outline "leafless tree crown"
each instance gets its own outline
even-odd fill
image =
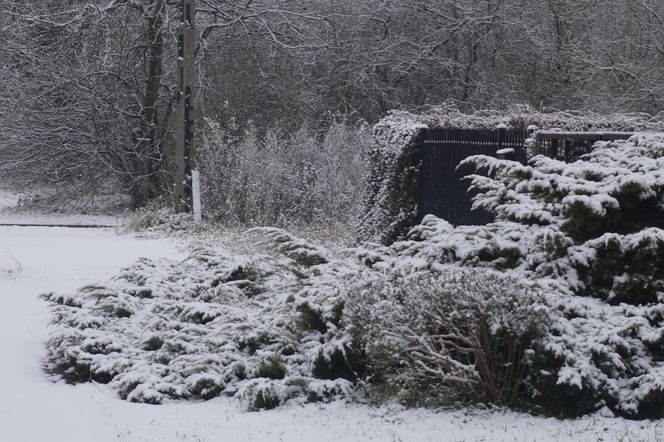
[[[277,125],[294,132],[305,121],[315,126],[335,113],[373,122],[392,108],[411,109],[454,99],[471,108],[500,107],[513,103],[604,111],[661,111],[664,94],[664,2],[655,0],[198,0],[197,113],[218,123],[223,130],[237,133],[251,123],[259,129]],[[173,113],[179,1],[171,0],[0,0],[0,34],[4,43],[0,56],[0,169],[4,176],[20,173],[21,179],[67,183],[79,193],[90,194],[104,184],[113,183],[128,191],[139,206],[157,193],[169,190],[172,159]]]

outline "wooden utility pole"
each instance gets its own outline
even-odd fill
[[[176,211],[185,212],[191,210],[191,157],[193,153],[194,122],[193,89],[195,70],[195,45],[196,41],[195,22],[195,0],[181,0],[181,9],[182,19],[180,33],[178,39],[178,90],[176,120],[176,143],[175,150],[176,162],[175,181],[174,185]]]

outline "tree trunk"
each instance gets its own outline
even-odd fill
[[[163,154],[163,148],[160,134],[158,116],[158,103],[161,85],[164,47],[163,24],[163,16],[165,12],[165,0],[155,0],[148,16],[148,41],[149,47],[147,77],[141,123],[139,132],[136,174],[133,181],[131,192],[134,205],[139,206],[143,205],[151,198],[155,196],[161,185],[160,165]]]

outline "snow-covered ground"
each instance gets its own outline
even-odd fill
[[[56,225],[87,225],[118,226],[120,223],[119,217],[114,214],[82,214],[59,213],[51,209],[47,211],[34,207],[30,210],[15,210],[20,200],[20,195],[4,188],[0,182],[0,224],[10,224],[23,225],[27,224]]]
[[[50,381],[42,371],[49,312],[36,295],[46,291],[70,291],[85,284],[100,281],[115,274],[119,268],[143,256],[154,258],[184,256],[184,246],[167,239],[142,239],[119,235],[110,229],[68,229],[49,227],[0,227],[0,391],[0,441],[16,442],[137,441],[286,441],[293,442],[316,441],[550,441],[653,441],[664,440],[664,427],[661,422],[634,422],[597,416],[571,421],[539,418],[512,412],[403,410],[396,408],[373,408],[365,405],[338,403],[323,405],[292,405],[265,412],[244,412],[235,400],[221,398],[199,403],[189,402],[156,406],[123,402],[107,386],[91,384],[72,386]]]

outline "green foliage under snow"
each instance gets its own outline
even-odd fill
[[[655,117],[645,114],[611,114],[605,115],[588,112],[578,112],[538,111],[528,106],[514,106],[506,110],[484,110],[473,112],[463,112],[453,102],[447,102],[442,105],[426,107],[417,114],[403,111],[394,111],[373,126],[373,143],[369,153],[369,172],[365,193],[364,210],[357,229],[358,239],[389,244],[405,237],[408,231],[419,222],[417,210],[420,161],[418,132],[423,128],[491,129],[500,125],[519,130],[524,130],[530,127],[571,131],[664,131],[661,116]],[[526,216],[534,216],[525,205]],[[517,176],[518,181],[524,177]]]
[[[168,399],[212,398],[222,393],[238,396],[249,409],[271,408],[294,396],[320,400],[352,392],[350,381],[331,374],[317,378],[314,373],[329,371],[335,351],[345,352],[346,342],[328,342],[325,331],[303,327],[301,311],[306,301],[297,295],[312,270],[307,266],[326,261],[323,249],[314,249],[283,232],[269,229],[263,232],[263,241],[274,241],[275,249],[284,251],[285,256],[234,257],[199,249],[183,262],[142,260],[124,270],[106,285],[85,287],[73,295],[43,295],[51,303],[55,317],[53,335],[49,342],[48,370],[71,382],[95,381],[110,384],[125,399],[136,402],[160,403]],[[310,312],[326,325],[328,312]],[[283,244],[288,237],[295,241],[286,251]],[[355,376],[352,371],[346,370],[348,379]]]
[[[474,176],[474,186],[480,191],[476,203],[494,212],[500,221],[486,226],[455,227],[429,216],[404,239],[389,246],[374,246],[332,252],[274,228],[253,231],[266,255],[231,256],[223,252],[198,250],[182,263],[140,261],[103,286],[87,287],[72,295],[47,294],[55,315],[47,368],[72,382],[107,382],[128,400],[155,403],[173,399],[208,398],[221,394],[237,396],[248,409],[272,408],[293,397],[311,401],[356,396],[360,390],[378,398],[387,394],[412,405],[479,401],[503,404],[564,417],[578,416],[604,408],[631,419],[661,417],[664,401],[664,308],[661,302],[664,236],[657,220],[662,206],[664,138],[639,136],[631,140],[604,145],[584,161],[568,165],[538,156],[527,166],[480,156],[471,160],[485,175]]]

